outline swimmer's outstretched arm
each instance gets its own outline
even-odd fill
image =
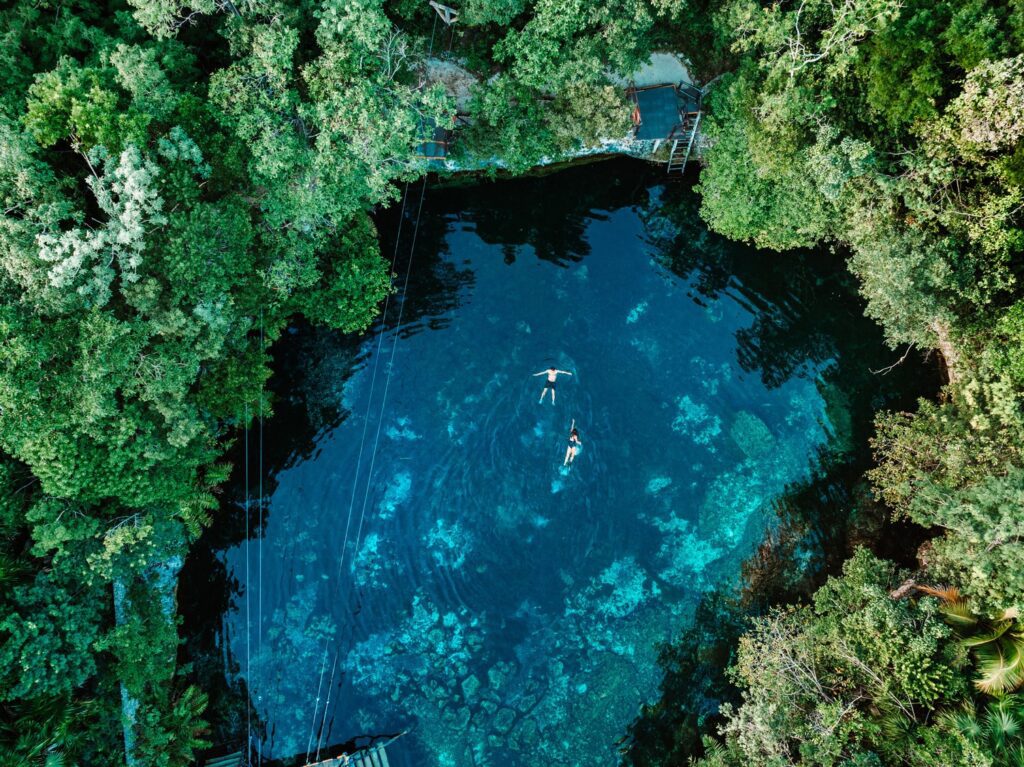
[[[560,370],[556,370],[557,375],[558,374],[563,374],[571,376],[574,374],[572,372]]]

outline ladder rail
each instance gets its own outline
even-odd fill
[[[691,133],[683,163],[684,168],[689,158],[699,130],[699,126],[702,114],[702,112],[698,111]]]
[[[680,141],[679,139],[673,139],[672,142],[667,167],[667,173],[671,173],[673,168],[675,165],[675,159]]]
[[[669,155],[666,172],[670,174],[677,170],[681,173],[684,171],[692,152],[696,137],[699,131],[699,126],[702,115],[702,112],[698,111],[692,125],[687,139],[677,138],[673,140],[671,149]],[[686,143],[685,151],[680,151],[680,144]]]

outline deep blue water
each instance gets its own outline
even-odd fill
[[[215,557],[231,590],[221,618],[221,662],[236,690],[248,689],[264,757],[286,758],[372,734],[409,732],[388,751],[393,763],[412,765],[614,765],[617,741],[658,685],[657,645],[680,632],[704,592],[738,580],[741,565],[773,523],[773,503],[787,487],[811,480],[824,459],[851,450],[863,391],[851,392],[844,369],[867,370],[869,354],[886,354],[824,256],[766,254],[720,241],[699,224],[694,193],[681,186],[663,186],[640,165],[617,162],[543,179],[453,191],[429,189],[400,330],[396,324],[403,297],[393,296],[386,318],[361,339],[298,328],[278,345],[277,415],[265,423],[265,511],[251,514],[251,538],[227,537]],[[551,364],[575,374],[558,380],[556,404],[537,402],[544,378],[531,376]],[[584,446],[571,470],[562,468],[567,433],[574,418]],[[250,505],[259,491],[258,435],[250,433]],[[404,275],[412,221],[406,220],[396,270]],[[390,255],[397,215],[379,222]],[[233,504],[244,507],[241,468]]]

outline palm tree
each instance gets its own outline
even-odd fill
[[[968,702],[960,709],[941,713],[938,718],[940,725],[957,732],[980,747],[994,758],[994,765],[1001,767],[1024,767],[1024,702],[1015,695],[1009,695],[989,703],[983,716],[979,717],[973,703]]]
[[[71,767],[73,761],[67,757],[69,750],[73,751],[77,745],[76,724],[91,715],[92,703],[76,701],[68,697],[54,696],[21,701],[5,706],[0,715],[0,754],[0,764],[16,767]]]
[[[918,590],[938,598],[941,604],[940,608],[947,623],[954,628],[963,646],[971,650],[978,673],[973,685],[981,692],[995,696],[1004,695],[1017,689],[1024,683],[1024,628],[1018,619],[1017,609],[1008,609],[996,618],[983,618],[972,611],[956,587],[936,588],[917,586]]]

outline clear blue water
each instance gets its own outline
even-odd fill
[[[849,400],[834,380],[847,346],[832,325],[876,346],[876,335],[854,314],[818,324],[801,312],[789,270],[834,291],[802,258],[770,255],[723,243],[700,227],[689,190],[662,187],[637,165],[617,163],[540,180],[475,190],[429,191],[401,330],[395,334],[399,295],[380,325],[360,339],[297,329],[279,345],[279,414],[266,422],[265,512],[249,540],[226,538],[216,557],[232,590],[221,617],[222,661],[233,684],[249,689],[264,757],[287,758],[366,735],[409,731],[388,751],[396,765],[614,765],[617,741],[658,685],[657,645],[677,635],[705,591],[738,580],[741,565],[773,523],[772,503],[789,485],[810,479],[824,451],[843,451],[850,436]],[[537,404],[543,378],[531,376],[551,364],[575,374],[558,380],[556,403]],[[574,418],[584,446],[571,469],[562,468],[567,433]],[[249,482],[255,496],[260,480],[253,433]],[[815,312],[841,314],[842,301],[826,298]],[[740,258],[752,284],[723,269]],[[404,272],[408,238],[400,242],[398,272]],[[380,227],[392,232],[398,218],[391,215]]]

